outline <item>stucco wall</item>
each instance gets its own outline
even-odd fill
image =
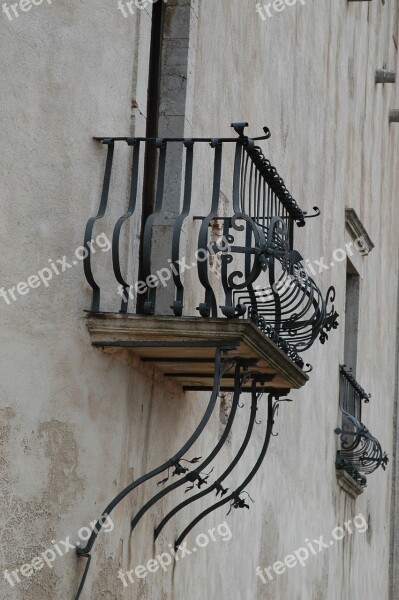
[[[398,85],[374,85],[374,71],[384,65],[397,71],[397,13],[392,1],[299,3],[263,20],[256,13],[254,0],[200,0],[195,75],[191,69],[192,132],[196,135],[227,135],[231,121],[249,120],[251,134],[259,135],[266,124],[273,136],[263,147],[303,209],[318,205],[323,213],[296,233],[296,245],[306,258],[331,260],[332,251],[345,245],[344,207],[354,207],[376,246],[363,261],[357,378],[373,396],[363,412],[364,421],[391,454],[395,372],[395,326],[398,261],[398,125],[388,124],[388,110],[399,106]],[[0,555],[5,569],[16,569],[69,535],[73,542],[80,527],[87,526],[124,485],[175,452],[201,417],[207,396],[182,391],[127,355],[116,358],[91,347],[83,318],[91,297],[79,264],[7,305],[0,297],[1,331],[1,532]],[[155,482],[129,497],[112,516],[115,529],[99,539],[83,598],[152,600],[217,598],[240,600],[279,598],[292,600],[388,599],[389,527],[391,470],[374,472],[364,493],[354,502],[337,486],[334,466],[337,440],[333,430],[338,424],[338,366],[343,358],[343,327],[321,348],[318,343],[305,357],[315,367],[305,390],[290,394],[294,402],[281,408],[266,462],[250,487],[251,510],[233,511],[227,519],[234,537],[227,543],[219,540],[162,573],[155,573],[125,589],[116,572],[133,568],[165,550],[199,509],[185,511],[168,525],[154,548],[152,527],[183,492],[156,506],[130,537],[129,518],[153,493]],[[145,133],[147,72],[151,20],[149,7],[125,19],[113,1],[54,0],[10,20],[1,13],[2,99],[0,110],[3,137],[0,281],[6,290],[48,266],[48,260],[71,256],[82,241],[85,222],[97,210],[105,152],[91,136]],[[12,587],[5,581],[0,582],[0,597],[30,600],[74,598],[84,563],[71,552]],[[334,527],[362,512],[369,525],[367,533],[356,533],[264,585],[256,575],[255,566],[267,567],[322,534],[329,541]],[[316,277],[319,287],[337,286],[337,312],[344,311],[345,262]],[[116,150],[112,198],[127,198],[129,167],[126,153]],[[215,472],[225,467],[242,441],[247,421],[242,413],[228,446],[216,461]],[[218,414],[189,454],[197,457],[216,442],[220,425]],[[96,272],[105,284],[110,270],[110,252],[97,252]],[[257,458],[255,442],[230,482],[240,481]],[[107,217],[95,231],[110,236],[119,211],[112,203]],[[225,521],[225,507],[198,526],[194,535]],[[115,288],[106,285],[105,308],[116,308]],[[229,198],[229,172],[225,172],[222,192]],[[203,209],[203,197],[198,193],[197,207]],[[255,440],[261,444],[261,426]]]

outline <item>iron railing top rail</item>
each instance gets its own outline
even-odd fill
[[[94,136],[94,140],[98,141],[105,145],[117,142],[125,142],[132,147],[139,142],[152,143],[159,147],[169,143],[181,143],[187,146],[196,143],[208,143],[213,147],[220,144],[229,143],[242,144],[262,177],[270,187],[290,215],[296,222],[299,227],[305,226],[305,219],[319,216],[320,212],[317,207],[313,207],[315,214],[309,215],[301,209],[286,187],[284,181],[277,171],[277,170],[263,154],[261,148],[255,145],[255,142],[269,139],[271,135],[270,130],[266,127],[263,128],[265,135],[251,138],[251,137],[244,135],[244,130],[248,123],[232,123],[232,126],[239,136],[234,138],[230,137],[182,137],[178,138],[166,137],[159,137],[121,136],[117,137],[111,136]]]
[[[366,392],[356,380],[352,373],[351,368],[348,368],[345,364],[341,364],[339,368],[342,375],[350,384],[357,393],[361,399],[368,403],[372,395]]]
[[[259,146],[252,145],[248,145],[245,149],[258,171],[289,214],[296,222],[300,228],[306,225],[305,219],[311,217],[299,207],[296,201],[286,187],[284,181],[275,168],[265,156]],[[316,214],[311,216],[317,216],[321,213],[318,208],[314,207]]]
[[[108,143],[118,141],[126,141],[129,145],[134,141],[157,142],[160,138],[165,142],[178,142],[183,143],[187,142],[212,143],[216,141],[220,143],[230,142],[235,143],[240,140],[244,144],[251,140],[254,141],[260,141],[269,139],[271,135],[269,128],[265,127],[263,129],[265,135],[252,138],[244,135],[244,129],[248,127],[248,123],[232,123],[232,126],[239,135],[239,138],[221,137],[187,137],[174,138],[168,137],[151,137],[129,136],[122,136],[118,137],[112,136],[94,136],[94,139],[103,143]]]

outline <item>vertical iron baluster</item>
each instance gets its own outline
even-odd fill
[[[233,209],[234,213],[246,212],[245,210],[245,206],[240,207],[239,197],[240,185],[240,180],[242,180],[241,165],[241,160],[243,153],[243,146],[241,141],[237,141],[236,145],[234,166],[233,179],[233,188],[232,192],[233,204]],[[246,193],[246,183],[247,171],[248,159],[245,164],[244,179],[244,193]]]
[[[234,166],[232,195],[233,201],[233,210],[235,214],[241,214],[240,199],[240,185],[242,177],[241,167],[242,163],[243,146],[241,141],[237,141],[236,146]],[[228,265],[230,261],[230,255],[223,254],[221,258],[221,279],[225,294],[225,303],[221,311],[227,316],[230,312],[231,316],[235,313],[233,302],[233,291],[228,282]],[[224,224],[224,236],[229,236],[230,221],[225,219]],[[244,186],[246,192],[246,183],[247,165],[246,163],[244,179],[245,179]]]
[[[267,228],[269,228],[271,220],[271,189],[268,183],[267,186]]]
[[[211,211],[208,215],[202,222],[200,229],[198,240],[198,250],[205,250],[208,245],[208,229],[211,222],[217,215],[219,204],[221,179],[222,159],[222,142],[216,138],[209,144],[215,151],[214,160],[214,172]],[[205,299],[204,303],[200,303],[197,309],[200,313],[202,317],[209,317],[212,311],[212,316],[217,317],[217,310],[216,299],[208,277],[208,259],[205,261],[197,261],[197,267],[199,279],[205,290]]]
[[[340,377],[339,394],[339,405],[341,408],[342,409],[344,405],[343,394],[343,376],[341,372],[340,373]]]
[[[283,206],[282,208],[283,212],[283,216],[284,222],[288,232],[289,232],[288,216],[287,209]],[[288,240],[289,242],[289,237]]]
[[[246,156],[244,175],[244,191],[245,195],[242,212],[249,214],[249,210],[247,205],[248,203],[248,191],[249,187],[248,178],[248,166],[250,163],[250,158],[248,154]]]
[[[294,220],[290,215],[289,220],[289,239],[290,249],[293,250],[294,246]]]
[[[251,162],[249,178],[249,197],[248,216],[256,221],[256,187],[257,169],[254,176],[254,165],[252,161]],[[245,244],[246,248],[251,248],[252,234],[252,228],[248,222],[246,222],[245,239]],[[251,269],[251,255],[248,253],[244,255],[245,259],[244,261],[245,269],[245,278],[248,279]],[[252,203],[253,205],[253,215],[252,212]]]
[[[274,190],[275,189],[271,188],[271,210],[270,219],[272,220],[275,215],[275,195]]]
[[[140,153],[140,141],[133,138],[127,140],[128,145],[133,147],[130,197],[127,211],[123,216],[118,219],[114,229],[112,243],[112,252],[113,268],[116,279],[123,289],[122,299],[120,311],[122,313],[126,313],[128,308],[129,296],[128,292],[129,284],[124,280],[121,271],[119,248],[120,236],[122,226],[133,214],[136,207],[138,184]]]
[[[252,185],[253,177],[254,164],[251,160],[250,168],[249,178],[249,182],[248,189],[249,187],[248,196],[248,209],[247,213],[251,218],[255,218],[254,217],[252,213],[252,205],[253,187]]]
[[[255,170],[253,180],[253,214],[252,218],[253,218],[255,222],[258,222],[257,205],[257,191],[258,175],[258,171],[255,167]]]
[[[93,294],[91,310],[93,312],[99,312],[100,308],[100,288],[96,282],[93,275],[91,265],[91,239],[94,226],[97,221],[103,218],[107,207],[113,159],[114,151],[114,141],[111,139],[103,139],[101,143],[108,146],[107,156],[100,204],[97,215],[89,219],[86,226],[84,238],[84,246],[86,250],[86,255],[83,261],[84,271],[87,281],[93,290]]]
[[[262,224],[264,229],[267,225],[266,220],[267,212],[267,208],[266,204],[267,200],[267,185],[265,180],[263,180],[262,202],[262,217],[263,221]]]
[[[256,221],[259,225],[261,218],[261,179],[259,174],[257,170],[256,173],[257,190],[256,191],[257,199],[256,204],[257,202],[256,215]]]
[[[353,408],[353,392],[352,385],[351,387],[347,381],[347,385],[348,391],[347,389],[348,405],[348,413],[352,414]]]
[[[246,221],[246,234],[245,245],[247,249],[252,248],[253,231],[250,223]],[[245,278],[248,280],[250,276],[251,270],[251,263],[253,254],[247,253],[243,256],[245,256]]]
[[[240,175],[240,192],[241,208],[241,212],[245,212],[245,187],[244,170],[246,169],[246,165],[249,159],[250,158],[243,153],[242,154],[241,164]]]
[[[275,258],[271,257],[269,264],[269,281],[273,296],[275,309],[275,313],[274,317],[275,321],[275,326],[274,328],[277,335],[280,335],[282,322],[281,307],[281,300],[278,291],[276,291],[275,262]]]
[[[143,235],[143,278],[146,279],[151,275],[151,256],[154,221],[160,213],[162,208],[165,179],[165,171],[167,147],[167,142],[159,137],[155,143],[156,147],[160,149],[159,158],[158,178],[154,211],[148,218],[145,224]],[[144,314],[150,315],[154,314],[156,306],[156,288],[151,288],[148,294],[147,300],[144,304]]]
[[[191,206],[192,190],[193,156],[194,143],[191,139],[184,140],[186,150],[185,180],[183,205],[181,213],[176,220],[173,233],[172,246],[172,252],[173,278],[176,289],[176,298],[171,307],[173,309],[175,316],[182,316],[184,293],[184,287],[181,279],[180,268],[177,262],[180,258],[180,240],[183,223],[190,211]]]

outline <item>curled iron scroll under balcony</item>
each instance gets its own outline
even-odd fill
[[[159,481],[157,485],[165,484],[172,478],[177,477],[174,481],[153,496],[132,518],[131,531],[135,528],[147,511],[162,498],[184,485],[189,484],[185,491],[189,492],[196,487],[201,491],[175,507],[159,524],[154,533],[155,539],[167,522],[185,506],[214,491],[220,498],[197,516],[183,531],[175,543],[177,549],[190,530],[209,513],[230,502],[230,508],[243,508],[248,507],[245,501],[246,487],[252,480],[261,467],[267,452],[273,429],[275,414],[280,403],[289,400],[285,398],[288,390],[268,388],[268,384],[274,375],[265,375],[254,370],[257,362],[238,356],[230,356],[235,347],[222,345],[215,350],[214,379],[212,392],[201,421],[184,445],[170,458],[157,467],[132,482],[117,494],[102,512],[85,546],[76,549],[77,555],[86,559],[86,564],[75,600],[79,600],[83,591],[91,562],[91,552],[106,519],[127,496],[144,484],[166,473],[166,477]],[[206,457],[184,458],[201,435],[215,410],[220,390],[221,380],[225,371],[234,370],[234,392],[228,420],[225,430],[211,452],[207,451]],[[204,471],[214,460],[225,444],[234,422],[238,408],[245,406],[239,402],[244,386],[249,381],[251,385],[251,397],[250,416],[246,435],[236,455],[227,469],[205,490],[200,489],[209,484],[208,480],[213,468],[208,473]],[[267,402],[265,402],[266,424],[264,440],[255,463],[243,481],[230,493],[228,488],[222,486],[222,482],[231,474],[244,454],[253,436],[255,424],[261,425],[262,421],[256,422],[256,416],[259,404],[263,394],[267,394]],[[185,465],[197,465],[192,469]]]
[[[335,434],[340,435],[341,447],[337,452],[336,469],[346,471],[360,486],[365,487],[367,483],[366,475],[371,474],[380,466],[385,470],[388,460],[388,456],[382,449],[380,442],[375,438],[361,421],[361,401],[368,403],[371,395],[366,393],[354,377],[351,371],[344,365],[340,365],[340,407],[343,417],[343,423],[342,428],[335,428]]]

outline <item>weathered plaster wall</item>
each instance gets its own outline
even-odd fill
[[[398,85],[374,86],[374,71],[385,64],[397,71],[397,50],[391,37],[397,28],[393,2],[326,2],[293,6],[263,22],[256,13],[254,0],[200,0],[195,78],[192,130],[197,135],[228,135],[231,120],[248,120],[255,135],[267,124],[274,134],[264,147],[302,207],[320,206],[323,214],[297,233],[297,244],[305,257],[317,259],[344,245],[344,207],[355,207],[376,246],[365,260],[361,293],[358,380],[374,396],[363,412],[365,422],[391,453],[396,341],[392,321],[396,306],[398,193],[398,126],[388,124],[388,110],[399,104]],[[83,321],[91,299],[79,265],[9,305],[0,299],[1,323],[1,534],[0,555],[5,568],[12,570],[51,546],[51,540],[74,539],[79,528],[87,525],[125,484],[172,454],[200,419],[205,397],[182,393],[151,370],[125,356],[115,358],[92,348]],[[166,528],[155,548],[152,541],[154,522],[184,494],[177,494],[150,511],[133,536],[129,537],[129,517],[151,496],[155,483],[132,495],[113,515],[115,531],[101,535],[83,598],[154,600],[193,598],[322,600],[387,598],[391,469],[370,476],[368,489],[354,502],[336,484],[334,464],[337,441],[333,431],[338,424],[338,365],[343,357],[343,330],[332,333],[326,347],[314,347],[305,358],[314,365],[310,383],[280,410],[267,461],[248,491],[255,500],[250,511],[233,511],[228,519],[234,538],[228,542],[215,542],[163,574],[157,573],[124,589],[116,574],[119,567],[126,571],[165,550],[198,509],[185,511]],[[46,266],[50,258],[70,257],[82,242],[84,223],[97,209],[105,151],[90,139],[92,135],[144,133],[150,16],[148,8],[125,20],[113,1],[54,1],[52,6],[40,5],[10,22],[1,14],[2,97],[3,167],[0,273],[6,290]],[[71,553],[12,588],[1,580],[0,597],[33,600],[73,598],[83,564]],[[357,533],[265,585],[255,576],[256,565],[267,567],[322,534],[330,541],[332,528],[360,512],[369,520],[368,534]],[[345,267],[343,262],[316,278],[321,287],[337,286],[337,312],[344,312]],[[127,197],[129,166],[126,153],[116,150],[113,198]],[[225,466],[242,440],[246,419],[242,413],[230,443],[216,463],[215,471]],[[199,456],[216,442],[220,424],[217,416],[189,455]],[[257,457],[254,443],[230,484],[242,479]],[[105,284],[110,252],[97,254],[96,273]],[[196,534],[225,521],[225,508],[199,525]],[[118,210],[111,205],[108,218],[95,230],[110,235]],[[108,284],[105,307],[115,308],[115,292]],[[225,172],[222,192],[229,198],[229,172]],[[197,207],[203,208],[204,196],[198,194]],[[205,180],[205,169],[195,178]]]

